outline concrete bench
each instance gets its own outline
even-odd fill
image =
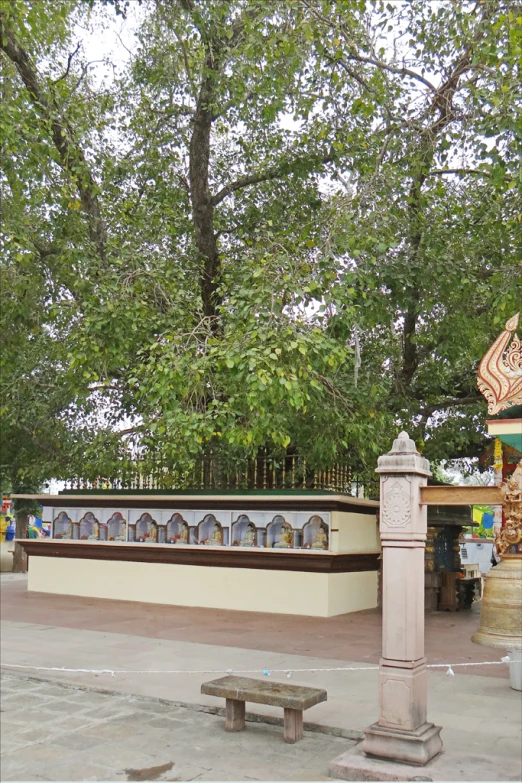
[[[269,682],[238,676],[226,676],[219,679],[202,684],[201,689],[202,694],[226,698],[226,719],[225,730],[231,732],[240,731],[245,728],[245,702],[250,702],[282,707],[284,711],[284,740],[288,743],[294,743],[303,738],[303,711],[316,704],[327,700],[327,694],[326,690],[274,682]]]

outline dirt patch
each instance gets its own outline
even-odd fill
[[[127,780],[136,783],[143,781],[157,781],[163,774],[172,770],[174,763],[170,762],[165,764],[148,768],[138,769],[125,769],[125,773],[127,776]],[[177,778],[171,778],[168,780],[177,780]]]

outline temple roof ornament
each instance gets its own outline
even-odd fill
[[[488,414],[493,415],[510,408],[522,404],[522,343],[516,332],[519,322],[520,312],[506,322],[505,329],[494,342],[479,363],[477,386],[488,402]]]

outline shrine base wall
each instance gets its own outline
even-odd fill
[[[38,556],[30,557],[28,590],[37,592],[181,606],[327,617],[373,608],[377,605],[377,572],[320,573],[242,568],[182,565],[178,564],[116,561]]]

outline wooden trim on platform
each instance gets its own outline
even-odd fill
[[[378,571],[379,565],[380,553],[344,553],[289,551],[279,551],[256,549],[206,548],[202,546],[184,547],[177,545],[164,545],[103,542],[94,543],[48,540],[18,539],[26,554],[30,556],[140,562],[175,564],[197,566],[238,568],[326,573],[339,573],[369,571]]]
[[[293,497],[289,495],[263,495],[251,496],[247,495],[217,496],[207,495],[193,496],[175,495],[122,495],[114,494],[92,495],[34,495],[18,494],[11,497],[28,500],[32,500],[46,507],[79,508],[130,508],[182,510],[197,509],[211,510],[272,511],[342,511],[375,516],[380,502],[339,495],[310,495],[306,496],[297,494]]]
[[[427,486],[421,488],[421,503],[426,505],[437,506],[460,506],[483,505],[502,505],[502,497],[498,486]]]

